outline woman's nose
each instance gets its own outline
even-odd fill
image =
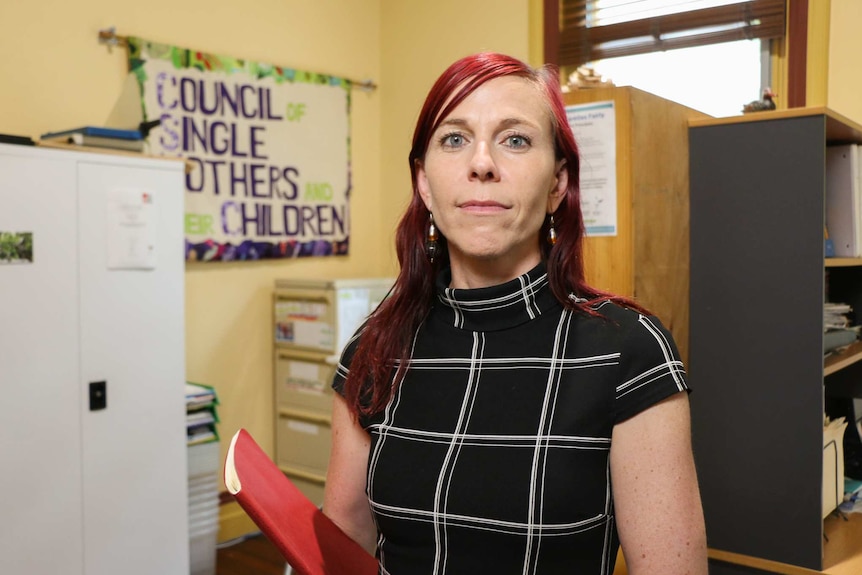
[[[490,146],[486,143],[480,141],[476,146],[471,157],[470,166],[470,178],[482,181],[494,181],[498,179],[499,174]]]

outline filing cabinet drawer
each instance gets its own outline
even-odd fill
[[[276,408],[307,410],[328,415],[331,411],[334,392],[331,387],[335,371],[335,366],[327,362],[325,358],[308,354],[301,354],[294,352],[277,351],[275,366],[275,390]]]
[[[286,467],[317,476],[321,478],[325,478],[329,458],[331,437],[331,421],[329,417],[317,414],[281,408],[278,412],[276,435],[276,463],[281,467]]]
[[[385,298],[394,281],[391,277],[368,279],[318,280],[276,280],[276,288],[273,297],[273,317],[274,339],[277,348],[312,351],[334,356],[338,356],[350,338],[368,315]]]
[[[334,354],[336,350],[336,307],[332,292],[324,290],[281,289],[274,294],[274,312],[275,340],[276,344],[288,348],[304,349]]]

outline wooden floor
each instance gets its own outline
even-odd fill
[[[285,575],[285,561],[273,545],[262,535],[257,535],[231,544],[218,547],[216,555],[216,575]]]

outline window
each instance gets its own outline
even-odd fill
[[[559,27],[558,64],[562,66],[576,66],[602,59],[757,38],[775,38],[784,36],[786,0],[559,0],[561,23]]]
[[[785,28],[785,0],[558,0],[557,9],[559,35],[546,45],[557,54],[556,63],[566,72],[572,72],[579,66],[586,64],[618,85],[631,85],[715,116],[739,114],[744,103],[759,98],[770,77],[768,49],[770,39],[783,36]]]
[[[768,78],[768,57],[762,58],[761,40],[743,40],[719,44],[601,60],[590,64],[596,73],[614,82],[618,86],[632,86],[717,117],[731,116],[741,113],[743,105],[760,97],[762,86],[769,84],[762,79],[764,75]]]

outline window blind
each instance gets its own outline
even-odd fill
[[[595,60],[754,38],[766,39],[783,37],[785,33],[786,0],[559,0],[559,36],[557,64],[561,66],[578,66]],[[716,1],[724,1],[723,5],[715,6]]]

